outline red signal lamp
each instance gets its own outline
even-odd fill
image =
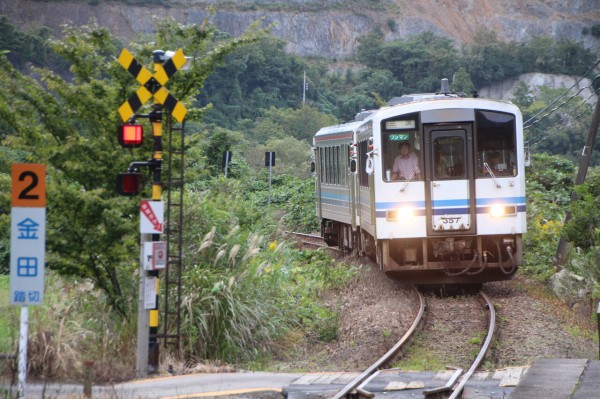
[[[118,127],[118,140],[122,147],[127,148],[136,148],[141,146],[143,141],[143,129],[142,125],[138,124],[125,124]]]
[[[129,171],[125,173],[121,173],[117,175],[116,184],[116,192],[121,195],[126,196],[134,196],[138,194],[141,190],[142,184],[142,174],[136,171]]]

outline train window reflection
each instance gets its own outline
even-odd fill
[[[515,120],[513,115],[504,113],[485,111],[476,111],[477,168],[478,177],[516,176],[517,172]]]
[[[452,137],[439,137],[434,140],[434,163],[433,168],[435,179],[451,179],[464,178],[465,172],[464,162],[465,158],[464,150],[465,146],[463,137],[450,136]]]

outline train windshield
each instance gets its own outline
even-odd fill
[[[476,112],[476,132],[477,154],[477,173],[479,177],[506,176],[516,176],[517,172],[515,116],[510,114],[480,110]]]
[[[416,115],[405,115],[402,120],[387,120],[382,123],[382,152],[383,168],[384,172],[383,177],[385,181],[413,181],[422,180],[423,163],[420,145],[421,141],[417,127],[417,120]]]

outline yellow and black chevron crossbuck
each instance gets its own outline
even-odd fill
[[[178,49],[172,57],[163,64],[157,64],[157,71],[153,74],[135,59],[133,55],[127,49],[123,49],[117,61],[142,85],[128,100],[119,107],[118,111],[124,123],[130,119],[141,106],[152,97],[159,103],[165,107],[177,121],[182,122],[185,117],[187,110],[184,105],[168,92],[164,86],[171,76],[180,68],[185,64],[186,60],[182,49]]]

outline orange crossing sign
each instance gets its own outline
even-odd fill
[[[42,164],[12,164],[12,180],[11,207],[46,207],[46,166]]]
[[[22,306],[43,304],[44,296],[45,266],[46,214],[46,166],[42,164],[12,164],[11,220],[10,284],[10,304]]]
[[[164,64],[157,64],[158,70],[153,74],[135,59],[133,55],[126,49],[123,49],[118,59],[119,64],[123,66],[142,85],[127,101],[120,106],[118,110],[123,122],[129,120],[142,105],[152,97],[169,111],[177,121],[182,122],[185,117],[187,110],[184,105],[168,92],[164,86],[172,75],[185,64],[186,60],[182,49],[178,49],[172,57],[167,60]]]

